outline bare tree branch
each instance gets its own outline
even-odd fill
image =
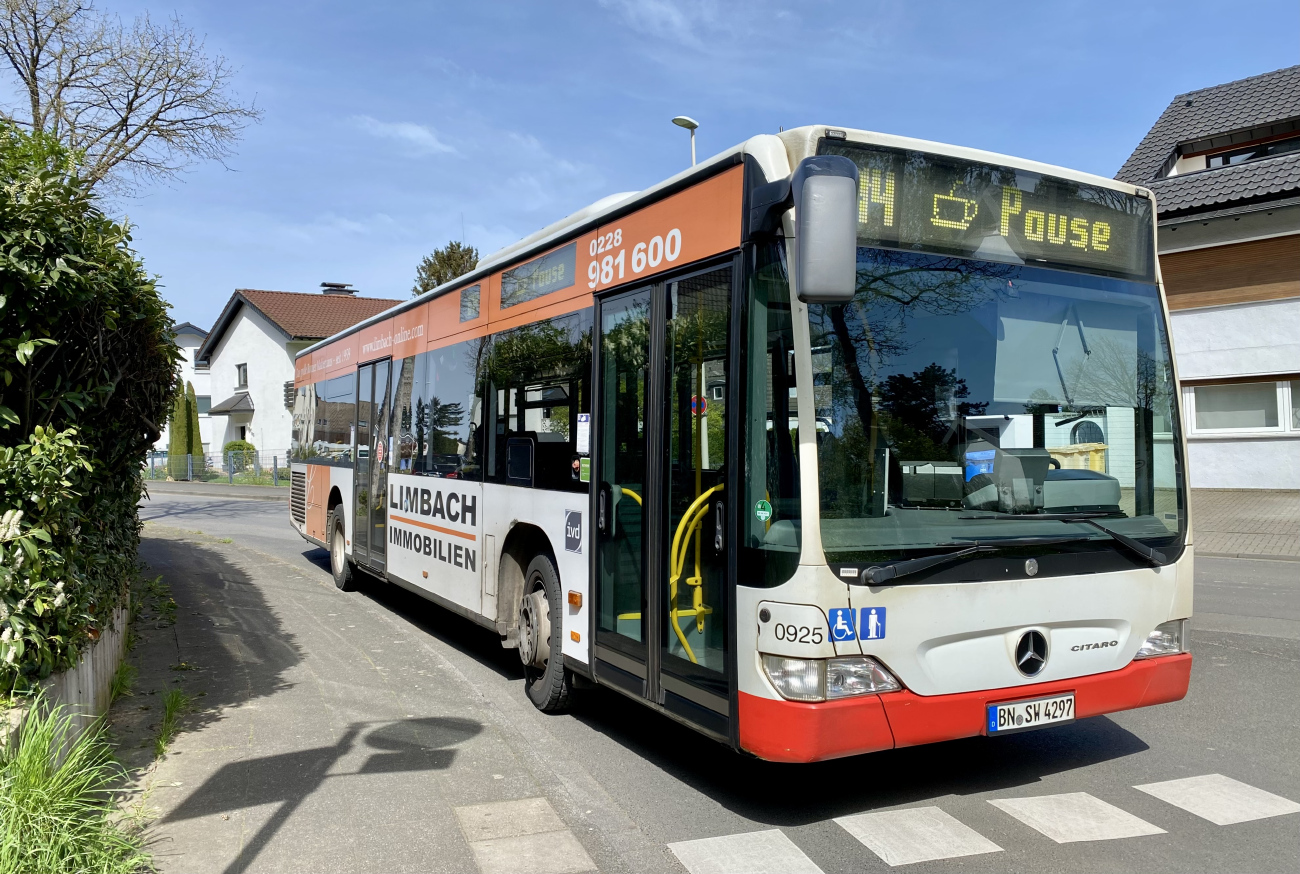
[[[261,119],[261,110],[239,101],[232,88],[235,71],[224,57],[207,55],[204,42],[175,17],[160,25],[144,14],[127,27],[116,17],[98,12],[90,0],[4,0],[0,12],[0,58],[8,65],[14,84],[28,106],[4,110],[4,116],[22,127],[52,134],[81,155],[83,176],[90,181],[126,193],[148,182],[171,178],[202,159],[225,162],[248,124]]]

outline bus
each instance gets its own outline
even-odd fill
[[[305,539],[327,550],[335,584],[346,590],[362,575],[402,587],[491,630],[521,657],[527,695],[543,712],[564,709],[576,684],[603,686],[745,753],[771,761],[807,762],[970,736],[996,736],[1183,698],[1189,686],[1193,566],[1184,442],[1150,191],[1110,179],[992,153],[858,130],[811,126],[753,138],[642,192],[610,196],[480,261],[472,272],[302,351],[297,357],[290,520]]]

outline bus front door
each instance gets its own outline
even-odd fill
[[[729,734],[729,593],[727,583],[728,419],[726,406],[733,265],[727,265],[601,301],[597,440],[596,678],[643,696],[706,731],[724,738]]]
[[[386,360],[359,366],[358,379],[354,452],[354,497],[353,553],[359,564],[381,572],[385,568],[386,545],[386,501],[389,442],[390,395],[389,386],[390,361]]]

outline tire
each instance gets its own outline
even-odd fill
[[[337,507],[330,511],[327,521],[327,527],[331,570],[336,587],[342,591],[353,591],[355,587],[355,574],[346,554],[346,531],[344,518]]]
[[[560,583],[554,563],[548,556],[539,555],[529,564],[526,572],[520,609],[519,650],[525,673],[525,689],[529,698],[538,709],[547,713],[560,712],[568,706],[571,688],[570,678],[563,665],[562,646],[562,621],[552,621],[552,617],[562,617]]]

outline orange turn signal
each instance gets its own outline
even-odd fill
[[[575,642],[581,642],[581,635],[576,631],[571,631],[570,633],[571,639]]]
[[[576,609],[580,609],[582,605],[582,593],[573,590],[569,590],[567,595],[568,603],[570,606]]]

